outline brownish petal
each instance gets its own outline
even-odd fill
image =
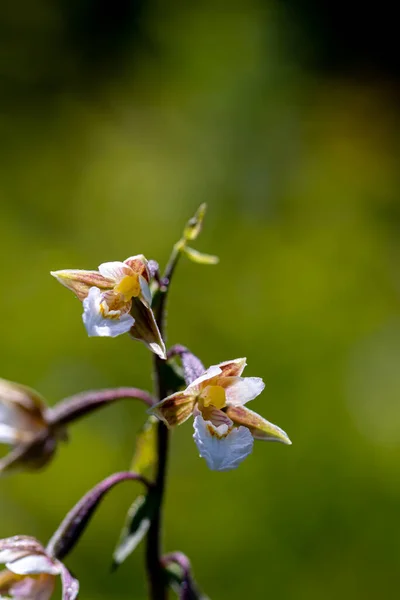
[[[256,413],[243,406],[227,406],[226,413],[231,420],[238,426],[244,426],[248,428],[255,439],[267,441],[275,441],[284,443],[290,445],[291,441],[287,435],[282,429],[266,420]]]
[[[2,404],[10,409],[14,419],[16,428],[20,427],[26,432],[36,432],[40,429],[46,426],[46,421],[44,415],[46,409],[46,405],[42,396],[34,390],[21,384],[0,379],[0,404]]]
[[[204,420],[212,422],[215,427],[218,427],[223,424],[227,425],[228,427],[232,427],[232,420],[228,417],[226,413],[219,409],[218,409],[211,405],[207,407],[203,407],[200,412]]]
[[[51,275],[55,277],[60,283],[69,289],[82,301],[86,298],[91,287],[96,287],[102,290],[112,289],[115,283],[110,279],[104,277],[97,271],[73,270],[66,269],[68,270],[63,270],[51,272]]]
[[[195,399],[192,395],[188,395],[183,392],[178,392],[170,396],[169,396],[151,408],[149,412],[155,415],[164,422],[167,426],[171,427],[182,424],[185,421],[192,415],[195,403]]]
[[[35,437],[31,442],[18,444],[10,453],[0,460],[0,476],[4,474],[22,470],[37,470],[45,466],[53,457],[57,446],[57,442],[51,431],[46,429]]]
[[[131,314],[134,318],[135,322],[130,331],[132,337],[141,341],[146,344],[149,348],[161,358],[166,359],[166,350],[152,310],[148,307],[138,298],[133,298],[132,303]]]
[[[217,365],[222,371],[220,377],[235,377],[241,375],[246,365],[246,358],[241,358],[232,360],[221,363]]]
[[[0,572],[0,595],[7,594],[9,593],[11,587],[15,585],[19,581],[24,577],[15,574],[6,569]]]
[[[140,276],[143,276],[148,283],[150,280],[150,276],[147,264],[146,258],[142,255],[138,255],[129,258],[124,261],[132,270],[132,271]]]

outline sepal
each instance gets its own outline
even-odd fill
[[[243,406],[228,406],[226,413],[229,418],[238,426],[244,426],[248,428],[255,439],[259,440],[280,442],[289,445],[293,444],[284,430],[277,426],[271,423],[256,413]]]

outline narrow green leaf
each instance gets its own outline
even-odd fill
[[[196,263],[206,265],[216,265],[219,261],[219,257],[212,255],[202,253],[192,248],[185,246],[183,250],[189,258],[191,260]]]
[[[156,417],[150,416],[141,429],[137,437],[135,451],[132,461],[130,470],[153,479],[157,462],[157,428],[156,426],[158,421]]]
[[[114,570],[133,552],[144,537],[148,530],[156,508],[156,501],[154,492],[150,491],[146,496],[139,496],[130,507],[118,542],[113,554],[113,559],[112,570]]]

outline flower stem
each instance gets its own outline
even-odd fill
[[[146,556],[146,562],[149,584],[149,595],[151,600],[167,600],[167,590],[162,561],[162,543],[161,539],[162,531],[162,509],[165,485],[168,456],[169,436],[168,430],[164,423],[160,421],[157,426],[157,448],[158,464],[154,488],[157,500],[157,508],[149,529],[147,537]],[[170,282],[181,253],[179,242],[174,247],[162,278],[155,310],[155,316],[161,335],[165,339],[165,331],[166,303]],[[154,370],[157,400],[161,400],[169,394],[163,376],[163,362],[158,356],[154,355]]]
[[[112,475],[105,479],[88,492],[68,513],[48,543],[46,550],[52,556],[61,560],[69,553],[78,541],[99,504],[107,493],[116,485],[127,480],[133,480],[141,483],[149,489],[153,486],[146,478],[139,474],[130,472],[120,472]]]
[[[147,392],[137,388],[121,387],[119,388],[98,390],[83,392],[64,399],[51,408],[46,411],[46,419],[49,424],[57,426],[60,425],[65,425],[99,409],[121,399],[138,399],[150,407],[154,402],[153,397]]]

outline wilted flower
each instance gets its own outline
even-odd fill
[[[56,576],[61,576],[62,582],[62,600],[73,600],[78,596],[79,582],[74,578],[60,561],[50,556],[43,547],[35,538],[28,536],[16,536],[0,540],[0,563],[6,565],[6,570],[0,572],[0,597],[4,594],[17,600],[49,600],[54,592]]]
[[[64,429],[50,426],[46,418],[46,406],[44,400],[37,392],[26,386],[0,379],[0,443],[12,445],[13,449],[10,454],[0,461],[0,473],[21,467],[33,469],[43,467],[52,457],[56,448],[57,440],[65,437]]]
[[[264,390],[264,384],[261,378],[253,377],[240,377],[246,365],[246,358],[241,358],[212,366],[202,375],[196,379],[184,390],[169,396],[149,410],[170,426],[180,425],[193,414],[195,432],[193,436],[201,457],[205,458],[210,469],[224,471],[236,468],[252,451],[254,439],[273,441],[291,444],[287,435],[283,430],[269,422],[256,413],[246,408],[244,404],[258,396]]]
[[[142,341],[161,358],[165,358],[165,346],[151,309],[152,298],[149,286],[150,276],[147,259],[142,254],[128,258],[123,262],[116,261],[104,263],[99,266],[98,271],[72,270],[63,270],[50,273],[67,288],[74,292],[83,304],[83,321],[89,336],[105,336],[114,337],[129,332],[134,338]]]

